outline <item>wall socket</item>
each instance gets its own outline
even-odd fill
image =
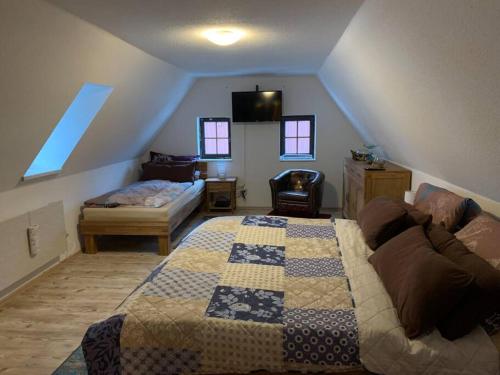
[[[38,253],[40,249],[40,225],[38,224],[33,224],[28,227],[27,231],[28,235],[29,247],[31,257],[35,257]]]

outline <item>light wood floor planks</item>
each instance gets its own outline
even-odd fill
[[[154,253],[132,252],[103,252],[93,255],[77,254],[56,266],[0,304],[0,374],[51,374],[81,342],[82,337],[89,325],[97,320],[107,317],[152,270],[163,258]]]

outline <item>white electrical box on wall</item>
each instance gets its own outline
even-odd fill
[[[28,226],[28,232],[29,248],[31,257],[33,257],[37,255],[40,249],[40,225],[36,224],[35,224]]]

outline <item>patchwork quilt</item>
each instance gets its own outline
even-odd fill
[[[305,372],[338,372],[360,369],[358,330],[349,280],[346,275],[336,236],[335,227],[330,220],[289,218],[266,216],[247,216],[243,217],[223,217],[210,220],[191,233],[127,300],[112,317],[91,326],[84,337],[82,344],[88,368],[90,374],[200,374],[245,373],[258,370],[280,372],[297,370]]]

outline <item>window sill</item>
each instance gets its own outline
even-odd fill
[[[61,170],[53,170],[55,171],[51,171],[40,173],[27,176],[23,176],[22,179],[24,181],[31,181],[57,175],[61,173],[63,171]]]
[[[294,162],[298,161],[303,162],[303,161],[310,162],[316,161],[316,158],[314,157],[288,157],[280,156],[280,162]]]

